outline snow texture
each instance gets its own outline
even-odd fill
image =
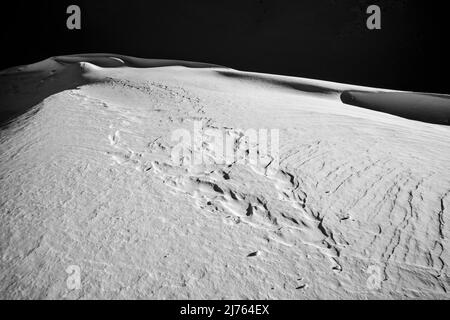
[[[80,56],[53,58],[37,64],[8,70],[0,74],[2,116],[9,121],[0,130],[0,299],[357,299],[450,298],[450,220],[450,126],[418,121],[343,103],[341,95],[346,92],[377,93],[377,89],[298,78],[244,72],[216,66],[167,62],[153,65],[121,56]],[[171,158],[171,151],[177,142],[171,139],[172,133],[180,128],[192,131],[195,122],[202,122],[204,129],[219,130],[230,136],[239,136],[247,129],[279,129],[280,166],[269,173],[268,168],[238,163],[224,164],[176,165]],[[71,290],[67,285],[67,268],[72,265],[81,267],[81,289]],[[449,107],[446,96],[441,96],[444,117]],[[215,157],[206,142],[203,146],[206,157]],[[379,270],[379,285],[374,279],[369,270]]]

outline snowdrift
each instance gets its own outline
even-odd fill
[[[421,299],[449,299],[450,284],[450,170],[450,127],[446,123],[447,97],[391,91],[308,79],[245,72],[201,64],[136,59],[115,55],[84,55],[52,58],[33,65],[10,69],[0,74],[0,113],[10,121],[0,131],[0,299]],[[228,138],[231,155],[249,153],[269,147],[261,137],[273,130],[278,133],[278,150],[259,163],[232,161],[221,162],[212,135]],[[180,164],[172,160],[172,152],[180,143],[173,133],[189,134]],[[80,287],[75,289],[67,284],[72,269],[81,271]],[[249,143],[245,138],[248,131],[257,133],[258,140]],[[192,154],[201,154],[203,162],[192,162]]]

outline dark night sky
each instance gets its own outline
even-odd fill
[[[393,0],[389,1],[344,0],[272,1],[261,0],[247,1],[156,1],[142,0],[113,1],[109,0],[32,1],[16,0],[8,4],[1,3],[1,42],[2,52],[1,69],[16,65],[32,63],[54,55],[95,52],[108,52],[148,58],[179,59],[214,63],[243,70],[291,75],[387,88],[446,93],[450,93],[447,79],[450,53],[445,43],[449,41],[449,28],[446,24],[448,9],[434,1]],[[82,10],[82,31],[70,31],[66,29],[66,7],[71,4],[78,4]],[[382,30],[370,31],[365,27],[367,15],[365,11],[369,4],[379,4],[382,10]]]

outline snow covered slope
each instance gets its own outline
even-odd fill
[[[0,298],[57,299],[139,298],[162,299],[285,299],[450,298],[450,211],[450,127],[411,120],[346,104],[341,101],[341,93],[347,90],[374,92],[378,90],[314,80],[249,73],[213,66],[132,66],[119,56],[119,65],[106,65],[93,60],[48,62],[34,70],[14,69],[1,74],[1,82],[13,78],[14,87],[3,86],[1,111],[19,115],[0,130]],[[197,122],[208,129],[239,137],[247,129],[278,129],[280,165],[269,173],[268,168],[243,163],[178,165],[172,161],[173,133],[181,129],[192,131]],[[80,266],[82,288],[73,291],[67,286],[68,266]],[[202,145],[205,155],[214,157],[207,142]],[[34,104],[37,94],[45,100]]]

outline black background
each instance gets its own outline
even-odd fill
[[[17,0],[7,4],[1,1],[1,56],[0,69],[34,62],[56,55],[80,53],[105,52],[148,58],[177,59],[212,63],[243,70],[290,75],[386,88],[430,92],[449,93],[448,78],[450,52],[449,48],[448,6],[435,1],[392,0],[388,1],[344,0],[271,1],[261,0],[220,1],[216,0],[164,1],[137,0],[117,1],[108,0],[32,1]],[[80,5],[82,12],[82,30],[72,32],[66,28],[66,8],[71,4]],[[382,12],[382,30],[369,31],[366,27],[366,9],[371,4],[380,5]]]
[[[73,318],[86,318],[86,314],[100,318],[107,318],[128,319],[132,318],[163,319],[177,319],[181,320],[202,319],[244,319],[253,320],[305,318],[309,315],[319,315],[325,318],[342,318],[338,316],[345,316],[345,319],[351,320],[356,319],[360,320],[362,316],[370,312],[371,318],[384,319],[388,313],[400,314],[407,319],[412,319],[425,310],[432,310],[439,314],[446,314],[448,301],[440,300],[396,300],[383,301],[379,300],[341,301],[322,300],[270,301],[244,301],[240,300],[214,301],[197,300],[183,301],[170,300],[150,301],[66,301],[0,301],[0,305],[3,311],[10,309],[12,314],[21,318],[28,318],[31,313],[35,316],[41,316],[47,319],[60,319],[69,312]],[[188,305],[211,307],[224,309],[224,304],[253,305],[269,305],[269,315],[251,315],[231,317],[217,314],[210,318],[198,316],[180,316],[180,308]]]

